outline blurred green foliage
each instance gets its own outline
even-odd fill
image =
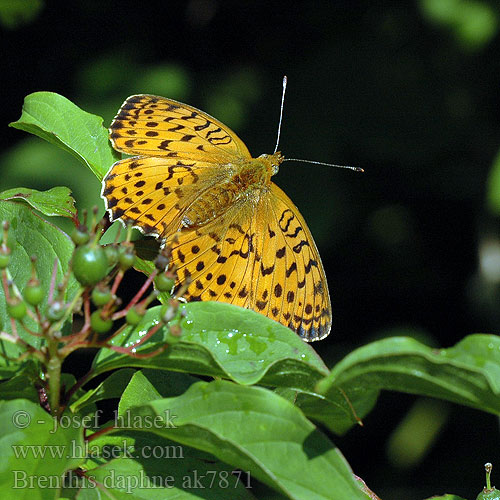
[[[463,47],[470,50],[476,50],[481,48],[490,42],[497,33],[499,25],[499,15],[496,9],[491,5],[486,2],[478,0],[421,0],[421,5],[422,11],[432,22],[449,28]]]
[[[42,0],[0,0],[0,24],[9,29],[15,29],[20,27],[25,24],[28,24],[36,18],[43,6]]]

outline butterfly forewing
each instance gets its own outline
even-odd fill
[[[145,155],[195,159],[217,163],[225,163],[235,156],[247,158],[251,157],[245,145],[231,129],[207,114],[195,108],[170,99],[151,95],[135,95],[127,98],[110,126],[110,138],[116,150],[133,155]]]
[[[213,163],[183,159],[155,157],[133,157],[116,162],[104,179],[102,193],[113,220],[120,219],[125,223],[130,222],[147,234],[153,234],[163,237],[180,229],[183,212],[204,190],[222,180],[225,172],[223,168],[217,168]]]

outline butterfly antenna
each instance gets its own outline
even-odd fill
[[[310,160],[291,158],[286,158],[282,161],[294,161],[307,163],[334,167],[352,170],[358,172],[364,172],[363,168],[349,166],[339,165]],[[277,139],[273,154],[277,152],[279,144],[283,114],[284,105],[284,101],[287,83],[287,77],[286,74],[283,78],[283,86],[281,102]]]
[[[307,163],[321,165],[352,170],[358,172],[364,172],[363,168],[357,167],[349,166],[333,164],[316,161],[302,159],[292,158],[286,158],[282,161],[286,162],[287,161],[294,161]]]
[[[285,95],[287,83],[287,78],[286,74],[283,78],[283,86],[281,102],[280,113],[279,123],[278,128],[277,139],[275,147],[274,152],[273,154],[277,152],[279,144],[281,129],[282,120],[283,116],[284,102]]]

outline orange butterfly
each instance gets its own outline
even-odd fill
[[[155,236],[171,244],[173,266],[177,266],[178,286],[187,278],[191,281],[185,297],[189,300],[217,300],[253,309],[291,328],[307,342],[322,339],[330,333],[332,313],[327,283],[320,257],[312,236],[302,216],[287,195],[270,180],[284,160],[280,152],[253,158],[245,145],[232,130],[214,118],[195,108],[170,99],[151,95],[133,95],[125,101],[110,126],[110,139],[115,149],[126,154],[139,155],[115,162],[103,180],[102,196],[112,219],[132,224],[146,234]]]

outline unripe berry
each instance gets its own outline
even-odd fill
[[[114,245],[108,245],[104,247],[104,248],[108,261],[108,265],[110,266],[114,266],[118,261],[118,250],[116,246]]]
[[[119,265],[122,270],[127,270],[133,266],[135,261],[135,256],[133,248],[129,247],[121,247],[119,253],[118,261]]]
[[[476,498],[476,500],[500,500],[500,492],[495,487],[491,487],[491,482],[490,477],[493,465],[489,462],[485,464],[486,480],[486,487],[480,492]]]
[[[100,281],[106,276],[108,267],[108,261],[104,249],[98,245],[87,244],[79,247],[74,252],[72,264],[75,277],[82,285],[94,285]]]
[[[9,265],[10,259],[10,251],[8,248],[5,252],[4,249],[0,249],[0,269],[4,269]]]
[[[500,491],[498,491],[495,487],[491,488],[493,489],[487,490],[486,489],[479,493],[479,494],[476,498],[476,500],[500,500]]]
[[[167,267],[169,263],[169,258],[162,254],[159,254],[156,258],[154,262],[156,269],[161,272],[164,271]]]
[[[161,292],[170,292],[172,289],[175,283],[175,279],[170,276],[166,273],[162,273],[155,277],[154,281],[156,289]]]
[[[181,327],[177,324],[175,325],[170,326],[164,338],[165,342],[168,344],[172,345],[176,344],[181,340],[182,336],[182,332]]]
[[[144,311],[138,310],[137,308],[133,307],[131,308],[130,308],[126,315],[126,322],[131,325],[135,326],[140,323],[144,316]]]
[[[64,315],[66,308],[65,304],[61,301],[54,301],[48,308],[46,314],[47,319],[52,323],[53,323],[62,319]]]
[[[91,297],[93,303],[98,307],[103,306],[112,300],[112,295],[110,289],[106,287],[97,286],[92,290]]]
[[[27,310],[26,304],[18,297],[15,297],[10,299],[7,303],[7,313],[11,318],[19,320],[23,319],[26,314]]]
[[[170,303],[166,304],[161,305],[160,313],[160,317],[164,323],[168,323],[176,316],[178,309],[179,308],[174,306]]]
[[[45,295],[45,291],[41,285],[37,280],[30,280],[26,286],[23,292],[23,296],[27,303],[33,306],[39,305],[42,301]]]
[[[90,236],[87,227],[84,225],[78,225],[80,226],[74,228],[72,232],[71,237],[76,246],[80,246],[85,244],[89,242]]]
[[[92,313],[90,318],[91,328],[97,333],[103,334],[108,332],[113,326],[113,322],[111,318],[102,318],[102,310],[98,309]]]

